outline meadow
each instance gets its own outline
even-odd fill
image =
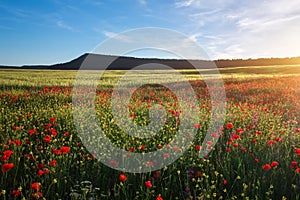
[[[219,132],[210,134],[220,137],[209,154],[202,158],[198,158],[209,125],[212,106],[205,82],[196,70],[179,70],[188,79],[198,97],[199,109],[198,123],[189,128],[197,131],[195,139],[179,159],[159,170],[150,171],[156,161],[144,163],[150,170],[145,173],[131,173],[113,169],[99,162],[96,156],[88,151],[78,134],[73,119],[72,101],[73,89],[77,71],[25,70],[8,69],[0,71],[0,180],[0,199],[152,199],[156,200],[177,199],[300,199],[300,66],[292,65],[288,66],[272,66],[224,68],[220,69],[226,94],[226,116],[224,125]],[[111,97],[115,84],[127,71],[106,71],[98,85],[94,101],[99,124],[111,142],[130,153],[145,153],[155,151],[165,146],[176,153],[181,148],[168,143],[176,136],[181,121],[177,121],[180,105],[171,90],[154,85],[140,88],[134,93],[128,106],[132,122],[141,126],[149,124],[149,109],[155,104],[161,105],[167,112],[164,127],[152,138],[139,138],[129,135],[117,126],[111,111]],[[167,84],[177,84],[179,88],[181,83],[173,83],[172,77],[163,77]],[[112,159],[109,164],[116,169],[118,162]],[[167,159],[173,155],[165,154],[163,159]]]

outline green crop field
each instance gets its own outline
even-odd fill
[[[98,123],[107,138],[116,146],[127,151],[129,156],[133,153],[145,154],[166,147],[169,151],[159,160],[166,161],[183,149],[173,144],[172,140],[179,131],[179,127],[188,121],[196,121],[189,129],[196,132],[195,138],[176,161],[160,169],[152,170],[158,163],[155,159],[145,163],[137,161],[138,165],[146,165],[149,170],[143,173],[131,173],[121,167],[118,160],[109,160],[109,166],[102,164],[101,159],[86,148],[95,138],[82,139],[78,134],[74,121],[73,96],[78,71],[22,70],[10,69],[0,70],[0,199],[152,199],[156,200],[177,199],[300,199],[300,66],[292,65],[290,66],[255,66],[220,69],[226,96],[226,111],[225,120],[218,132],[207,133],[212,116],[212,110],[216,105],[211,102],[211,96],[201,75],[196,70],[183,70],[177,71],[188,80],[196,94],[199,109],[190,106],[187,110],[191,112],[197,112],[197,116],[186,119],[180,119],[182,107],[173,92],[156,84],[140,88],[134,92],[126,107],[130,115],[130,122],[143,127],[150,123],[149,112],[154,105],[158,105],[166,111],[163,127],[157,127],[158,134],[149,138],[142,138],[130,135],[119,127],[111,112],[113,87],[129,71],[106,71],[98,82],[96,91],[89,91],[89,87],[82,87],[84,93],[94,95],[93,102]],[[174,82],[172,75],[161,71],[151,71],[152,74],[161,75],[164,84],[175,85],[182,92],[187,91],[181,82]],[[214,141],[203,141],[206,133],[217,139],[215,146],[209,146]],[[213,80],[216,76],[213,71],[203,70],[202,73]],[[132,76],[132,86],[142,80],[143,76]],[[199,156],[203,148],[210,148],[210,153],[204,156]],[[88,71],[91,75],[91,82],[97,71]],[[91,127],[95,136],[101,130]],[[82,123],[89,123],[88,119],[82,118]],[[124,103],[122,96],[118,96],[120,103]],[[82,107],[90,105],[81,102]],[[187,132],[186,139],[190,136]],[[85,112],[81,116],[87,116]]]

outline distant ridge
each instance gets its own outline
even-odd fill
[[[56,64],[52,65],[35,65],[13,66],[0,66],[0,68],[7,68],[30,69],[37,69],[60,70],[78,70],[85,60],[84,66],[88,69],[106,69],[106,65],[110,64],[107,70],[128,70],[141,65],[146,64],[153,63],[165,65],[172,67],[174,69],[194,69],[194,65],[203,68],[210,68],[214,63],[220,68],[230,67],[251,66],[257,66],[280,65],[293,65],[300,64],[300,57],[282,58],[270,58],[248,59],[219,60],[212,61],[202,60],[188,60],[166,59],[144,58],[139,58],[120,56],[114,56],[94,54],[90,54],[86,53],[75,59],[65,63]],[[160,69],[160,65],[152,64],[153,69]]]

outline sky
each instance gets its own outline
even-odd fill
[[[51,64],[69,61],[87,52],[92,52],[95,47],[107,39],[127,30],[146,27],[155,27],[171,29],[180,32],[201,46],[211,59],[225,59],[273,57],[289,57],[300,56],[300,1],[296,0],[216,0],[210,1],[204,0],[80,0],[0,0],[0,65]],[[164,57],[164,54],[147,51],[143,52],[134,54],[141,57]]]

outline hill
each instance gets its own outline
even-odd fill
[[[120,56],[114,56],[94,54],[84,54],[79,57],[75,59],[65,63],[56,64],[52,65],[35,65],[13,66],[0,66],[0,68],[7,68],[30,69],[38,69],[61,70],[78,70],[83,62],[85,61],[84,65],[86,66],[86,69],[106,69],[107,63],[111,63],[107,69],[112,70],[128,70],[133,68],[144,64],[155,63],[169,66],[175,69],[194,69],[193,65],[198,66],[202,68],[210,68],[211,64],[216,64],[220,68],[232,67],[251,66],[259,66],[282,65],[293,65],[300,64],[300,57],[284,58],[271,58],[249,59],[217,60],[213,61],[201,60],[188,60],[166,59],[144,58],[139,58]],[[160,69],[159,65],[152,65],[154,69]]]

